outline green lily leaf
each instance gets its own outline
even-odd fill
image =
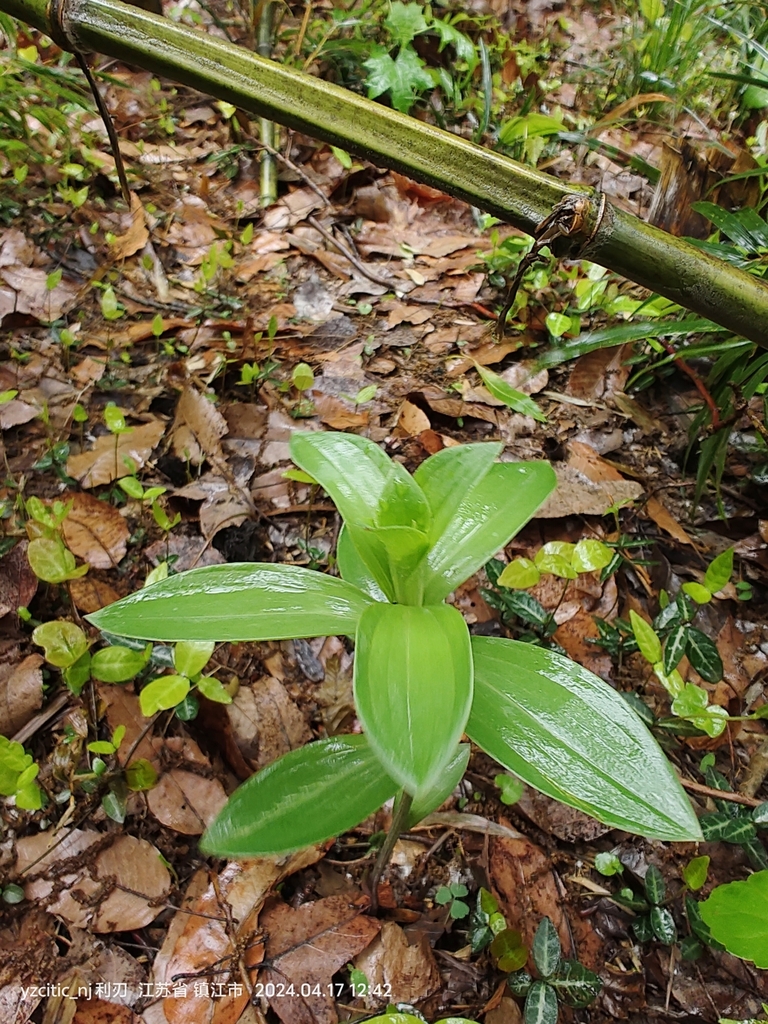
[[[431,541],[436,541],[448,528],[454,519],[461,504],[472,488],[476,486],[488,472],[503,448],[500,441],[462,445],[446,448],[425,460],[414,473],[414,479],[425,495],[431,511],[432,521]]]
[[[359,555],[355,546],[350,538],[349,531],[345,523],[341,529],[337,543],[337,563],[342,578],[365,593],[374,600],[384,602],[389,600]]]
[[[359,717],[371,746],[389,775],[410,793],[415,794],[435,786],[453,756],[465,727],[472,699],[472,661],[467,627],[458,611],[446,605],[423,607],[375,603],[369,606],[361,617],[357,632],[354,678],[355,701]]]
[[[233,563],[196,569],[159,581],[87,617],[97,628],[119,636],[164,641],[237,641],[300,638],[330,635],[354,635],[360,615],[370,603],[369,597],[347,582],[299,567],[262,563]]]
[[[345,735],[316,742],[288,753],[253,776],[238,788],[202,838],[201,847],[206,853],[230,857],[251,857],[283,854],[341,834],[369,816],[396,793],[398,786],[383,770],[364,735]]]
[[[442,804],[450,795],[462,779],[467,767],[471,749],[469,744],[460,744],[454,757],[450,760],[437,782],[426,790],[419,791],[414,798],[408,818],[408,828],[411,828]]]
[[[650,837],[675,841],[699,840],[702,835],[694,812],[671,766],[645,726],[620,695],[599,678],[561,655],[520,642],[492,638],[472,637],[475,670],[475,697],[466,730],[471,739],[509,770],[535,788],[560,801],[580,809],[608,825]]]
[[[437,604],[461,583],[482,566],[522,528],[555,487],[556,477],[550,465],[544,462],[494,464],[472,489],[460,501],[447,525],[426,556],[424,604]]]

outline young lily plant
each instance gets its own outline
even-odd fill
[[[112,635],[166,642],[257,641],[342,635],[355,638],[354,697],[363,733],[325,738],[285,755],[242,784],[207,831],[201,844],[208,853],[238,857],[282,854],[336,836],[358,824],[392,797],[397,797],[396,821],[408,828],[444,801],[463,776],[470,752],[464,734],[508,770],[537,789],[616,828],[664,840],[700,840],[699,824],[670,764],[635,712],[608,684],[561,655],[517,641],[471,636],[461,614],[445,599],[515,535],[555,487],[555,475],[548,462],[499,463],[500,442],[451,446],[427,459],[412,476],[371,441],[352,434],[296,432],[291,439],[292,460],[330,494],[344,520],[337,551],[340,579],[292,564],[242,563],[199,568],[162,580],[89,616],[90,622]]]

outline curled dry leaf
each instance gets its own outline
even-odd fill
[[[424,936],[418,944],[410,945],[401,927],[392,921],[385,921],[377,938],[355,959],[355,966],[365,974],[372,990],[386,991],[388,985],[391,992],[388,1002],[415,1004],[435,993],[441,986],[441,976],[428,942]],[[388,1000],[366,995],[366,1007],[372,1010]]]
[[[124,234],[117,235],[111,246],[111,255],[117,259],[123,259],[133,255],[143,249],[149,239],[149,232],[145,220],[145,212],[138,194],[134,192],[131,195],[131,209],[128,219],[130,224]]]
[[[170,875],[156,847],[145,841],[126,835],[108,836],[97,832],[74,829],[62,837],[51,832],[25,837],[17,842],[15,873],[24,885],[25,898],[43,903],[47,910],[72,925],[99,933],[140,929],[155,919],[162,910],[161,904],[171,889]]]
[[[271,1006],[285,1024],[337,1024],[338,1018],[334,1001],[327,993],[333,975],[369,945],[379,932],[379,922],[364,915],[370,902],[364,895],[354,898],[340,894],[304,904],[296,910],[278,898],[270,902],[260,916],[259,925],[267,937],[264,960],[271,966],[260,975],[260,980],[284,987],[292,982],[298,993],[303,986],[317,987],[322,994],[303,997],[299,995],[270,999]]]
[[[667,533],[680,544],[693,545],[693,541],[686,531],[677,521],[663,504],[656,497],[650,497],[645,506],[645,512],[656,524],[660,529]]]
[[[113,587],[89,574],[69,582],[69,593],[78,610],[86,614],[95,612],[106,606],[115,602],[121,597]]]
[[[18,399],[13,399],[0,405],[0,430],[4,431],[28,422],[40,414],[40,409],[36,406]]]
[[[415,436],[421,434],[423,431],[431,429],[431,424],[429,418],[419,407],[405,399],[398,415],[395,431],[400,436]]]
[[[73,498],[73,505],[62,526],[65,542],[71,551],[95,569],[108,569],[116,567],[125,555],[130,532],[123,517],[113,506],[86,493],[77,493]]]
[[[73,282],[63,277],[52,290],[47,288],[49,271],[31,264],[47,262],[47,258],[17,229],[8,229],[0,233],[0,323],[11,314],[24,314],[46,323],[58,320],[75,305],[78,297],[78,286]]]
[[[67,461],[67,473],[80,482],[83,487],[90,488],[102,485],[131,474],[131,470],[125,460],[130,459],[139,468],[144,466],[152,451],[162,438],[166,425],[158,419],[133,428],[129,431],[117,436],[110,434],[99,437],[92,449],[72,456]]]
[[[3,661],[0,665],[0,725],[3,735],[11,737],[28,722],[42,705],[43,693],[43,683],[41,667],[44,660],[39,654],[33,654],[16,663],[19,654],[18,647],[3,653]]]
[[[219,459],[222,455],[220,440],[228,431],[227,422],[211,400],[191,386],[186,386],[178,402],[171,434],[173,449],[178,458],[199,465],[206,457]]]

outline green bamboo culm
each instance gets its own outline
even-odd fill
[[[567,184],[472,143],[304,73],[290,69],[221,40],[181,26],[115,0],[0,0],[0,9],[50,35],[63,48],[77,52],[97,51],[162,75],[260,116],[303,132],[440,189],[530,233],[566,198],[584,196],[592,206],[585,233],[575,233],[565,250],[555,247],[556,252],[590,259],[768,349],[768,284],[609,204],[601,204],[592,189]]]

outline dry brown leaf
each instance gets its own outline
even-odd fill
[[[153,986],[168,985],[173,989],[183,986],[187,991],[185,997],[165,998],[162,1003],[163,1017],[152,1017],[154,1024],[237,1024],[249,998],[234,951],[234,943],[242,943],[244,965],[251,969],[263,959],[263,946],[255,937],[258,916],[265,898],[279,881],[316,862],[322,854],[321,848],[311,847],[293,855],[280,865],[273,859],[254,859],[242,862],[230,862],[212,879],[206,870],[197,871],[189,884],[182,905],[183,910],[174,916],[160,951],[153,962],[152,980]],[[226,925],[228,916],[235,927],[235,934],[230,934]],[[212,992],[222,992],[221,998],[211,999]],[[186,979],[172,980],[179,975],[187,975]]]
[[[630,373],[630,367],[623,365],[632,351],[632,345],[625,345],[617,348],[599,349],[581,356],[574,363],[566,388],[566,394],[588,401],[604,400],[612,397],[618,391],[622,391]]]
[[[627,500],[633,501],[640,497],[644,489],[638,482],[623,480],[617,472],[618,479],[607,479],[599,482],[589,478],[583,471],[570,464],[565,465],[560,464],[554,466],[557,479],[557,489],[537,511],[534,518],[559,518],[574,514],[602,516],[614,504]]]
[[[548,916],[557,931],[566,957],[576,959],[592,970],[599,969],[603,962],[602,942],[588,922],[575,912],[566,917],[566,909],[550,856],[525,836],[515,838],[501,837],[492,839],[490,845],[489,872],[493,888],[509,927],[521,933],[525,945],[531,948],[536,928],[543,917]]]
[[[387,328],[393,328],[404,322],[410,323],[416,325],[422,324],[433,317],[433,311],[430,307],[426,307],[422,305],[410,305],[397,301],[392,304],[388,314],[387,323]]]
[[[77,493],[72,497],[73,505],[62,526],[64,538],[71,551],[95,569],[114,569],[125,555],[130,532],[123,516],[113,506],[86,493]]]
[[[515,806],[540,829],[567,842],[591,842],[611,831],[610,827],[603,825],[583,812],[561,803],[527,786]]]
[[[87,356],[71,369],[71,377],[82,387],[86,387],[99,381],[103,376],[106,371],[107,365],[107,359],[95,359],[90,356]],[[98,340],[96,344],[98,347]]]
[[[395,430],[401,436],[414,436],[431,429],[430,421],[427,415],[416,405],[406,400],[401,407],[398,417]]]
[[[74,829],[62,837],[52,831],[24,837],[17,842],[15,870],[24,886],[26,899],[41,902],[47,910],[72,925],[101,933],[139,929],[153,921],[163,909],[159,904],[170,891],[171,881],[158,849],[146,841],[127,835],[107,836],[97,832]]]
[[[86,614],[90,614],[120,599],[121,595],[110,585],[89,575],[70,581],[68,586],[70,595],[78,610]]]
[[[26,608],[38,590],[38,580],[31,568],[27,556],[28,542],[22,539],[15,547],[0,559],[0,618],[21,608]]]
[[[650,497],[645,506],[645,512],[656,524],[659,528],[670,535],[679,543],[693,546],[694,542],[685,530],[659,500],[654,497]]]
[[[390,999],[368,995],[365,1000],[367,1008],[372,1009],[387,1002],[415,1004],[435,993],[441,986],[441,976],[425,935],[418,944],[410,945],[401,927],[393,921],[384,921],[379,935],[355,960],[355,966],[365,974],[371,990],[390,991]]]
[[[307,218],[311,213],[324,205],[324,200],[313,189],[303,188],[291,192],[283,197],[263,213],[263,227],[271,231],[280,231],[294,226]]]
[[[22,232],[12,228],[0,232],[0,325],[9,314],[23,314],[44,322],[50,322],[59,319],[74,306],[78,298],[77,284],[63,277],[53,289],[47,289],[49,272],[40,268],[39,264],[48,261],[47,257],[26,239]],[[33,261],[39,265],[32,267]]]
[[[99,437],[91,450],[70,457],[67,462],[67,473],[79,481],[83,487],[93,488],[131,474],[131,470],[124,460],[128,457],[139,469],[143,466],[162,437],[165,429],[165,424],[158,419],[136,427],[127,432],[116,437],[110,434]]]
[[[287,752],[303,745],[311,740],[311,732],[304,717],[283,686],[277,679],[267,676],[247,686],[241,687],[232,704],[226,706],[235,740],[243,756],[257,768],[262,768]]]
[[[71,1024],[140,1024],[140,1019],[129,1006],[119,1004],[103,1000],[97,997],[78,999],[76,1011]]]
[[[161,776],[156,786],[147,792],[147,804],[153,815],[163,824],[177,832],[187,835],[200,835],[216,816],[226,803],[227,797],[222,785],[217,779],[210,779],[180,768],[174,768]]]
[[[467,403],[461,399],[448,397],[442,389],[432,386],[428,386],[421,389],[418,393],[424,398],[431,409],[436,412],[454,418],[460,418],[471,417],[491,423],[498,427],[498,420],[495,411],[480,403]]]
[[[41,667],[44,660],[39,654],[29,655],[17,664],[13,664],[18,654],[18,649],[14,648],[11,652],[4,652],[4,659],[0,666],[0,729],[5,736],[11,737],[28,722],[42,705],[43,693],[43,683]]]
[[[368,410],[360,409],[352,403],[329,394],[323,393],[317,390],[312,390],[312,397],[316,412],[321,421],[332,428],[338,430],[352,429],[367,425],[369,420]]]
[[[131,192],[130,224],[126,232],[116,236],[110,247],[111,255],[116,259],[123,259],[133,255],[145,247],[149,239],[149,233],[146,223],[145,213],[141,200],[136,192]]]
[[[172,430],[172,441],[174,453],[181,459],[197,465],[203,462],[206,456],[210,458],[222,458],[220,440],[228,431],[226,420],[212,402],[193,387],[186,386],[178,402]]]
[[[40,414],[40,409],[36,406],[28,403],[19,399],[13,399],[0,405],[0,430],[7,430],[13,427],[21,425],[30,421]]]
[[[284,987],[292,982],[299,993],[302,986],[319,987],[323,994],[304,997],[300,995],[269,999],[271,1006],[285,1024],[337,1024],[338,1018],[334,999],[327,992],[333,975],[369,945],[379,932],[379,922],[364,915],[370,901],[364,896],[353,898],[343,895],[328,897],[293,909],[281,900],[270,901],[260,916],[259,924],[267,937],[264,959],[272,966],[260,975],[260,980]]]

